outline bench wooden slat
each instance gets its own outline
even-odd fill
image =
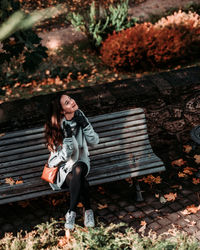
[[[132,156],[137,159],[142,156],[144,157],[145,155],[147,156],[153,152],[151,148],[143,150],[144,149],[138,148],[128,148],[123,151],[108,153],[103,155],[103,157],[100,157],[100,155],[95,156],[91,156],[91,169],[94,165],[95,166],[102,163],[102,162],[110,164],[109,163],[109,162],[116,161],[116,159],[124,159],[127,157],[131,158],[130,157]],[[26,170],[27,168],[27,164],[21,164],[23,165],[13,166],[14,167],[10,166],[9,167],[0,169],[0,180],[3,179],[10,177],[18,176],[22,175],[19,173],[20,174],[16,174],[17,172]],[[46,162],[46,160],[41,161],[33,162],[32,162],[28,164],[29,168],[28,169],[31,173],[31,168],[33,168],[38,167],[38,171],[42,172],[41,171],[41,170]],[[6,171],[6,175],[5,173]]]
[[[107,114],[99,115],[91,117],[89,117],[89,120],[93,123],[98,122],[104,120],[111,120],[115,118],[115,119],[119,117],[126,116],[132,116],[142,113],[144,113],[144,110],[141,108],[136,108],[127,110],[121,111],[119,111]]]
[[[156,167],[158,163],[160,166],[162,163],[159,158],[155,157],[155,158],[152,157],[148,159],[142,158],[133,163],[134,162],[129,159],[128,159],[124,161],[119,161],[116,165],[116,163],[109,164],[109,170],[107,170],[106,167],[107,169],[108,164],[104,165],[100,167],[92,168],[90,173],[89,176],[93,176],[98,175],[100,179],[101,178],[105,176],[109,175],[113,175],[115,171],[119,172],[120,169],[127,170],[127,169],[133,171],[146,168],[150,168],[147,166],[154,166],[150,164],[155,164]],[[104,170],[106,169],[106,171]],[[100,176],[101,174],[101,177]]]
[[[0,154],[4,154],[3,153],[9,154],[9,151],[12,150],[18,149],[26,147],[35,146],[41,147],[41,145],[45,145],[46,142],[44,138],[40,138],[42,139],[32,140],[27,141],[14,144],[13,143],[6,145],[5,145],[1,147],[0,145],[0,152],[3,152]]]
[[[130,116],[142,113],[144,113],[144,110],[140,108],[134,108],[136,109],[131,109],[123,111],[110,113],[108,117],[107,113],[106,115],[102,115],[90,117],[88,118],[90,122],[94,123],[99,121],[116,119],[116,118],[129,115]],[[26,129],[19,131],[9,132],[0,137],[0,142],[6,139],[17,137],[22,137],[26,135],[35,134],[42,134],[44,131],[44,127],[38,127],[34,128]]]
[[[141,151],[134,153],[131,150],[130,153],[116,154],[108,158],[101,158],[97,160],[93,161],[91,159],[91,170],[97,168],[101,166],[102,167],[105,165],[111,164],[109,163],[115,164],[122,161],[128,160],[132,158],[134,163],[141,160],[143,158],[147,158],[149,161],[149,157],[155,155],[152,155],[152,150],[148,150],[147,152],[145,151]],[[1,169],[0,174],[0,181],[10,177],[14,178],[18,177],[18,179],[24,175],[28,173],[39,172],[39,174],[40,174],[42,170],[45,163],[44,161],[42,165],[39,161],[36,165],[34,162],[35,166],[32,165],[31,167],[27,168],[27,165],[24,165],[16,167],[10,167],[7,169],[5,174],[5,169]]]
[[[135,145],[132,146],[132,144],[125,144],[127,145],[123,145],[123,151],[118,145],[118,150],[112,151],[111,152],[103,153],[103,157],[102,158],[102,154],[95,154],[95,152],[89,154],[91,154],[90,156],[91,162],[95,160],[96,161],[99,159],[105,158],[105,159],[111,156],[116,154],[120,155],[121,154],[125,154],[131,152],[135,154],[133,155],[141,154],[146,151],[152,152],[151,146],[147,144],[144,148],[144,145],[140,146],[134,147]],[[37,157],[37,159],[34,158],[35,157],[26,159],[28,160],[23,159],[23,163],[22,161],[15,161],[4,164],[5,163],[0,164],[0,174],[5,171],[12,171],[17,168],[21,168],[23,169],[27,168],[27,163],[29,168],[36,166],[37,164],[40,165],[44,165],[48,158],[48,154],[41,157]],[[14,166],[13,168],[10,166]]]
[[[116,119],[109,120],[103,121],[97,123],[93,123],[93,126],[95,130],[98,130],[98,128],[104,128],[106,126],[110,126],[112,124],[120,124],[118,123],[122,124],[126,123],[137,122],[144,123],[145,121],[145,115],[143,114],[139,114],[141,115],[138,115],[134,117],[130,116],[128,117],[124,117]]]
[[[22,147],[21,144],[16,148],[8,150],[8,146],[4,152],[4,147],[0,152],[0,162],[3,162],[6,155],[7,156],[13,156],[13,155],[22,153],[29,152],[46,149],[48,153],[48,151],[45,144],[40,141],[39,145],[37,141],[33,141],[36,143],[29,146],[29,141],[26,146],[24,143]],[[128,137],[135,137],[135,138],[140,135],[146,134],[146,130],[142,129],[144,130],[130,131],[132,132],[128,131],[127,133],[120,134],[120,139],[124,139]],[[100,137],[100,144],[104,142],[108,142],[110,141],[119,139],[119,132],[118,132],[113,135],[111,135],[104,137]],[[11,144],[10,146],[12,146]]]
[[[158,167],[159,171],[163,171],[163,169],[162,162],[152,163],[145,165],[136,167],[133,169],[134,168],[129,168],[127,169],[128,164],[129,166],[129,162],[122,162],[120,168],[121,166],[120,171],[116,171],[118,172],[113,171],[106,173],[105,172],[97,175],[92,176],[92,173],[90,174],[88,178],[91,183],[95,180],[101,179],[101,183],[106,183],[103,181],[106,180],[108,178],[112,179],[113,176],[118,175],[124,174],[125,173],[130,175],[128,176],[133,176],[133,174],[138,174],[135,176],[140,176],[140,172],[137,171],[140,170],[142,171],[142,176],[145,172],[147,174],[154,173],[155,169],[154,166]],[[35,181],[31,183],[31,182],[26,183],[26,185],[22,184],[20,184],[13,186],[8,186],[6,190],[5,187],[1,188],[0,197],[4,194],[4,190],[5,191],[7,192],[7,196],[10,197],[13,193],[14,195],[17,189],[18,189],[22,190],[19,192],[28,192],[31,187],[34,187],[34,183],[36,186],[36,188],[39,184],[42,185],[42,180],[36,179],[38,180],[32,179]],[[44,186],[49,185],[46,183],[44,183]],[[153,169],[151,168],[152,166],[153,168]],[[15,187],[15,189],[12,188]]]
[[[139,171],[128,173],[116,175],[112,177],[108,177],[103,179],[104,181],[103,183],[107,183],[109,182],[123,180],[123,179],[136,177],[150,174],[161,172],[165,170],[162,165],[157,167],[153,168],[152,167],[151,172],[149,172],[145,169],[146,170],[141,170],[138,172]],[[97,185],[102,184],[102,181],[101,179],[97,179],[93,180],[89,181],[89,182],[91,186],[93,185]]]
[[[34,128],[26,129],[18,131],[8,132],[2,136],[0,138],[0,144],[3,140],[7,140],[10,139],[17,137],[21,137],[32,134],[42,134],[44,131],[44,127],[38,127]]]
[[[125,123],[110,123],[108,127],[104,126],[105,127],[99,127],[95,129],[98,133],[108,131],[115,129],[125,128],[128,127],[140,125],[144,124],[144,121],[142,120],[138,120],[134,121],[128,121]],[[1,146],[5,146],[11,144],[19,143],[27,141],[39,139],[45,135],[42,133],[39,134],[35,134],[25,135],[21,137],[17,137],[4,140],[1,140],[0,143]]]
[[[6,152],[4,157],[2,157],[3,153],[3,151],[0,160],[1,163],[9,161],[18,160],[16,159],[26,158],[43,154],[47,154],[49,153],[45,146],[43,144],[39,146],[26,147],[21,149],[14,150],[10,150],[10,155],[8,155],[8,152]],[[119,137],[119,135],[117,136],[113,136],[102,139],[102,141],[100,138],[100,143],[94,147],[96,149],[113,146],[119,144],[121,144],[121,140],[123,140],[123,144],[128,143],[132,141],[132,133],[127,133],[129,134],[123,134],[123,135]],[[148,139],[148,135],[146,134],[142,134],[144,133],[143,131],[141,136],[139,132],[137,136],[136,132],[135,135],[133,134],[135,142]],[[104,141],[106,142],[101,142]]]
[[[0,205],[7,204],[7,203],[16,202],[29,199],[34,198],[40,197],[44,195],[48,195],[57,192],[49,189],[45,189],[44,187],[44,192],[41,186],[40,188],[39,186],[38,191],[36,191],[32,190],[32,192],[23,194],[19,193],[17,193],[13,196],[9,197],[11,198],[4,196],[6,197],[2,197],[0,201]]]
[[[91,171],[88,177],[90,184],[93,185],[119,180],[129,177],[133,177],[165,170],[163,163],[153,152],[149,141],[144,111],[142,108],[137,108],[93,117],[88,117],[95,130],[100,135],[100,144],[90,148],[89,147],[91,163]],[[0,137],[0,204],[36,197],[47,194],[56,193],[49,186],[49,184],[45,182],[40,178],[43,167],[48,158],[49,153],[45,146],[44,131],[44,126],[7,133]],[[23,183],[11,186],[5,182],[5,179],[10,177],[16,180],[22,179]]]
[[[15,166],[22,164],[25,164],[26,162],[28,168],[28,163],[32,162],[35,160],[33,159],[38,160],[36,161],[42,160],[46,160],[47,162],[48,156],[46,155],[41,155],[37,157],[37,159],[35,159],[36,157],[32,157],[24,159],[22,159],[14,161],[4,163],[0,163],[0,168],[10,167],[8,166],[12,165],[16,165]]]
[[[137,163],[133,169],[128,166],[132,165],[132,161],[123,161],[118,164],[117,163],[117,168],[115,168],[115,165],[111,165],[111,167],[109,171],[105,172],[105,167],[100,168],[92,170],[88,177],[88,181],[99,178],[103,180],[104,178],[111,177],[114,175],[119,174],[126,172],[131,172],[141,170],[147,169],[149,174],[150,172],[151,174],[151,168],[155,166],[159,167],[163,164],[162,163],[161,161],[150,162],[150,163],[143,159],[143,161]],[[6,189],[7,191],[7,195],[11,194],[17,190],[25,190],[29,188],[30,186],[34,187],[40,185],[48,185],[48,183],[44,182],[39,178],[33,178],[36,177],[40,177],[40,173],[36,172],[37,173],[23,175],[27,177],[22,184],[17,184],[12,186],[8,184],[2,184],[3,186],[1,187],[0,196],[3,194]],[[113,171],[113,167],[116,170],[118,171]]]
[[[119,145],[120,144],[107,148],[101,148],[99,149],[91,148],[90,153],[90,155],[102,154],[115,151],[120,150],[121,150],[131,147],[136,147],[143,146],[145,148],[149,146],[149,140],[142,140],[144,141],[133,142],[125,144]]]

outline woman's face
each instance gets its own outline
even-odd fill
[[[75,101],[75,100],[66,95],[62,95],[60,99],[60,103],[62,108],[62,113],[65,114],[71,114],[75,112],[78,108],[78,106]]]

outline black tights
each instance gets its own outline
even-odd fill
[[[66,184],[68,185],[70,193],[70,211],[76,211],[76,208],[79,201],[81,201],[83,204],[86,210],[90,209],[90,205],[89,188],[89,184],[85,177],[85,176],[87,172],[88,168],[86,164],[82,162],[76,162],[73,167],[72,172],[69,173],[66,178]]]

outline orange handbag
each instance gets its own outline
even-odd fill
[[[48,167],[48,164],[45,164],[41,177],[41,179],[42,179],[48,182],[53,184],[55,181],[57,175],[58,169],[58,167]]]

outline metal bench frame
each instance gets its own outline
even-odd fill
[[[126,110],[92,117],[89,119],[100,138],[100,143],[92,148],[89,147],[91,163],[91,170],[88,178],[90,185],[95,185],[120,180],[131,177],[136,177],[159,172],[164,171],[165,167],[162,161],[154,154],[149,141],[144,110],[140,108]],[[0,204],[18,201],[50,194],[57,192],[52,190],[48,184],[40,178],[43,167],[47,160],[49,153],[45,145],[44,132],[44,127],[35,128],[6,133],[0,137]],[[11,185],[6,182],[6,178],[11,178],[15,180],[20,180],[23,183]],[[140,189],[137,182],[136,189],[140,193],[138,198],[142,199]]]

